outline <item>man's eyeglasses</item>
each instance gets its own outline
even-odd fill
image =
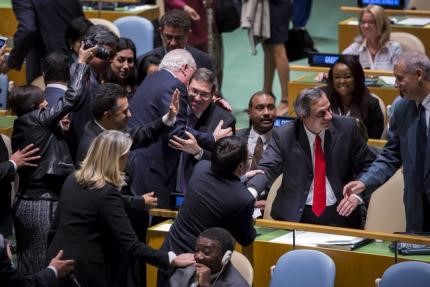
[[[173,35],[165,34],[163,33],[162,35],[165,40],[169,42],[173,40],[178,41],[176,42],[183,41],[186,37],[186,35]]]
[[[199,96],[204,99],[207,99],[212,98],[212,93],[204,92],[198,90],[192,87],[189,87],[188,92],[189,95],[193,97],[195,97]]]

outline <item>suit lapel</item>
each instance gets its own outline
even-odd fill
[[[313,171],[313,166],[311,153],[309,141],[305,131],[304,128],[303,122],[301,120],[297,120],[296,123],[297,127],[297,135],[298,141],[297,145],[299,148],[303,153],[304,154],[306,163],[307,163],[310,170]]]
[[[410,157],[412,161],[412,166],[416,167],[416,153],[417,141],[416,143],[417,138],[418,118],[419,117],[415,117],[413,123],[408,131],[407,135],[408,139],[408,145],[409,149]]]
[[[429,174],[430,168],[430,138],[428,134],[427,138],[426,155],[425,164],[424,175],[424,179]]]

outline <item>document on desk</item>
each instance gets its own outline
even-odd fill
[[[385,84],[394,86],[395,84],[395,77],[393,76],[379,76],[379,79],[383,81]]]
[[[129,11],[143,11],[152,9],[156,7],[156,5],[151,5],[147,4],[145,5],[141,5],[135,6],[129,9]]]
[[[397,25],[414,26],[424,26],[428,24],[430,24],[430,18],[423,18],[413,17],[409,17],[407,18],[397,22]]]
[[[169,232],[170,228],[172,225],[172,223],[163,223],[161,224],[160,224],[151,228],[152,230],[165,232]]]
[[[349,236],[321,233],[302,231],[295,231],[295,244],[300,246],[323,247],[331,247],[345,249],[350,250],[357,247],[363,243],[370,241],[365,238]],[[289,232],[289,233],[279,237],[273,239],[269,242],[289,244],[293,244],[293,232]]]

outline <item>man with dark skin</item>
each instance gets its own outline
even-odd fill
[[[196,263],[186,268],[177,269],[170,278],[168,287],[184,287],[195,286],[202,287],[211,286],[218,287],[229,286],[244,287],[250,286],[230,262],[230,260],[234,246],[234,241],[231,234],[226,229],[215,227],[203,231],[199,236],[196,241],[194,256]]]

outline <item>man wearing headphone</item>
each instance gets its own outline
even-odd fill
[[[206,287],[210,286],[215,287],[231,286],[240,287],[250,287],[246,281],[230,262],[231,255],[234,248],[234,240],[232,236],[227,230],[217,227],[207,229],[201,233],[197,239],[195,249],[194,255],[196,263],[185,268],[178,268],[170,278],[168,287]]]

